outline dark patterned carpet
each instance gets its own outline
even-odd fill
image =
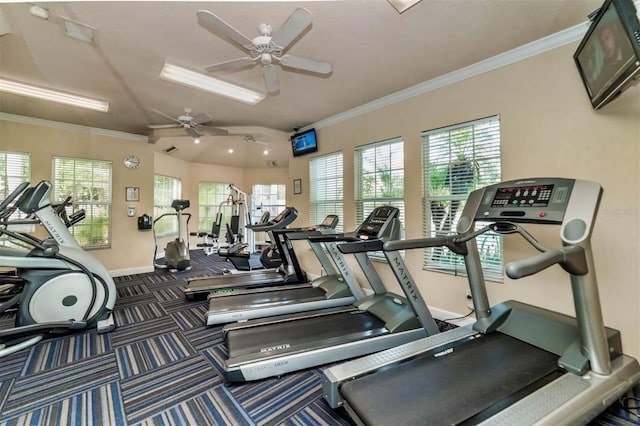
[[[269,425],[346,425],[351,423],[345,413],[331,409],[322,399],[320,367],[280,377],[242,384],[229,384],[224,382],[219,372],[226,353],[219,327],[207,327],[203,324],[207,301],[187,301],[181,291],[187,278],[216,274],[231,266],[214,255],[205,257],[197,250],[192,255],[193,270],[173,273],[163,269],[153,273],[121,277],[117,279],[118,300],[115,309],[116,331],[106,334],[87,332],[44,340],[34,347],[0,359],[0,425],[9,425]],[[616,403],[594,421],[594,425],[640,425],[637,415]],[[7,314],[0,319],[0,328],[9,328],[13,319]],[[637,399],[624,400],[628,406],[638,405]]]

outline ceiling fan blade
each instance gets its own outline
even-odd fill
[[[192,118],[191,123],[195,125],[199,125],[205,123],[210,122],[212,119],[209,115],[205,114],[199,114]]]
[[[198,126],[198,129],[202,130],[208,133],[213,135],[220,136],[228,135],[230,133],[225,129],[215,127],[203,126]]]
[[[244,35],[227,23],[212,13],[206,10],[201,10],[197,12],[198,24],[207,30],[217,35],[224,35],[236,43],[244,47],[251,46],[253,41]]]
[[[179,120],[174,117],[160,111],[153,109],[152,110],[152,111],[172,121],[174,121],[177,123],[181,124],[181,122]]]
[[[208,66],[204,68],[206,72],[211,72],[229,70],[234,70],[246,67],[255,65],[257,60],[249,57],[244,57],[242,58],[236,59],[223,62]]]
[[[332,72],[332,66],[331,64],[300,57],[288,55],[284,55],[280,60],[280,64],[284,66],[296,69],[322,74],[328,74]]]
[[[152,125],[148,125],[148,128],[153,129],[164,129],[181,127],[180,124],[176,124],[166,124]]]
[[[188,127],[187,126],[186,130],[189,135],[194,138],[198,138],[201,136],[194,128]]]
[[[306,9],[302,8],[297,8],[289,17],[287,20],[272,37],[272,42],[279,46],[284,50],[310,25],[311,25],[312,19],[311,13]]]
[[[263,67],[263,75],[265,83],[266,88],[268,93],[275,93],[279,91],[279,81],[276,68],[274,64],[270,64]]]

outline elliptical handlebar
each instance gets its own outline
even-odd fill
[[[18,204],[19,203],[15,203],[10,209],[9,207],[12,202],[22,193],[23,193],[30,183],[28,182],[23,182],[14,189],[9,195],[0,205],[0,218],[4,219],[12,214],[15,210]]]

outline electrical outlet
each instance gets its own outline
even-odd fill
[[[469,291],[468,289],[466,295],[467,303],[467,307],[472,310],[474,310],[473,300],[470,289]]]

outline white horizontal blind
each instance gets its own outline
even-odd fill
[[[355,151],[355,192],[356,224],[361,224],[366,217],[377,207],[387,205],[397,207],[400,211],[400,221],[404,227],[404,144],[402,138],[393,138],[393,139],[357,147]],[[381,252],[368,253],[373,259],[385,259]]]
[[[251,221],[254,223],[260,219],[264,212],[268,211],[270,213],[270,217],[273,218],[279,214],[286,206],[286,184],[255,184],[252,186],[251,215]]]
[[[156,174],[154,177],[154,219],[159,218],[162,214],[169,213],[175,213],[175,209],[171,207],[172,201],[181,198],[181,180],[178,178]],[[178,230],[178,221],[174,218],[168,217],[165,219],[161,219],[154,225],[156,234],[164,236],[171,234],[177,234]]]
[[[0,201],[5,200],[7,196],[21,184],[24,182],[30,182],[31,175],[30,154],[18,152],[4,152],[0,151]],[[17,209],[9,219],[16,219],[26,217]]]
[[[85,218],[70,229],[78,243],[85,248],[106,248],[110,247],[111,220],[110,216],[112,196],[112,165],[111,161],[85,159],[77,158],[53,157],[53,185],[54,191],[53,196],[55,201],[63,201],[68,195],[72,195],[73,211],[84,209],[85,213]]]
[[[389,205],[399,208],[401,221],[404,225],[404,146],[400,137],[355,148],[355,180],[356,223],[360,224],[369,213],[378,206]]]
[[[337,152],[312,158],[310,162],[310,187],[311,219],[313,224],[320,224],[328,215],[333,214],[339,216],[339,222],[336,228],[336,232],[342,232],[343,228],[343,207],[344,203],[343,199],[344,195],[343,190],[343,152]]]
[[[210,231],[215,220],[221,204],[230,198],[231,194],[229,183],[219,182],[199,182],[198,197],[199,221],[199,229]],[[225,204],[220,211],[223,214],[221,232],[225,232],[225,224],[230,222],[232,212],[232,208],[231,204]]]
[[[423,133],[423,208],[424,228],[427,236],[441,236],[454,233],[468,195],[471,191],[501,181],[500,123],[498,115],[478,120]],[[476,238],[486,280],[503,282],[502,264],[503,254],[502,238],[498,234],[488,233]],[[424,260],[424,269],[459,275],[467,275],[462,257],[445,248],[425,249]]]

